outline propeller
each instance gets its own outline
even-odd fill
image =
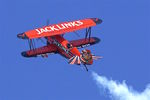
[[[74,56],[69,59],[69,64],[79,64],[80,66],[81,62],[80,57],[78,56]]]
[[[88,69],[85,63],[83,62],[81,57],[77,56],[74,56],[69,59],[69,64],[79,64],[79,66],[82,62],[84,66],[86,69],[87,72],[88,70]]]

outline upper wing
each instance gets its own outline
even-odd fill
[[[79,20],[68,22],[64,22],[59,24],[49,25],[51,26],[46,26],[42,28],[39,28],[25,32],[25,36],[30,39],[43,37],[50,36],[58,35],[63,34],[68,32],[72,32],[78,30],[89,27],[94,26],[97,24],[99,24],[103,21],[97,18],[90,18],[88,19]]]
[[[96,37],[91,37],[89,41],[89,39],[84,40],[86,39],[82,39],[70,41],[71,44],[75,47],[79,48],[83,48],[97,43],[100,42],[100,39]]]
[[[28,57],[37,57],[35,56],[40,55],[48,53],[56,53],[57,51],[57,50],[56,46],[55,46],[51,44],[52,45],[45,46],[38,48],[37,48],[33,50],[26,51],[21,53],[23,55],[21,56]]]

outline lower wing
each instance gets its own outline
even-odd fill
[[[82,39],[70,41],[70,42],[73,46],[79,48],[77,49],[82,48],[96,44],[100,42],[100,39],[96,37],[92,37],[89,39],[90,38],[84,39]]]
[[[57,51],[57,49],[55,45],[51,44],[46,46],[45,46],[31,50],[25,51],[21,53],[23,55],[21,56],[28,57],[35,57],[39,55],[41,55],[43,57],[47,57],[48,56],[47,53],[56,53]]]

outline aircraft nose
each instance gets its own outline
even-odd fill
[[[26,52],[22,52],[21,55],[24,57],[28,57]]]

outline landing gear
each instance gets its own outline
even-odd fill
[[[85,63],[84,66],[86,69],[87,72],[88,70],[88,69]]]

